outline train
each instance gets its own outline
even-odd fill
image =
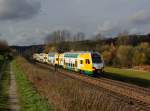
[[[58,66],[65,69],[81,73],[88,75],[93,75],[98,73],[102,73],[104,70],[105,65],[104,62],[103,58],[101,54],[97,52],[83,51],[84,52],[78,51],[80,52],[67,52],[63,53],[51,52],[47,53],[49,54],[42,53],[38,54],[38,53],[33,54],[33,59],[39,62],[45,63],[53,66]]]

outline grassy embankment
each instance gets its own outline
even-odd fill
[[[62,76],[58,73],[51,70],[44,69],[29,63],[24,59],[22,58],[18,58],[16,61],[20,68],[26,75],[28,79],[41,95],[47,98],[50,104],[54,104],[53,105],[56,111],[129,111],[131,107],[130,106],[123,103],[106,94],[107,93],[94,87],[79,81],[78,80],[69,78]]]
[[[137,71],[130,69],[132,70],[124,69],[114,68],[110,67],[106,67],[105,70],[106,74],[105,72],[105,76],[110,77],[110,78],[126,82],[142,86],[147,87],[149,87],[150,89],[150,72],[147,72]]]
[[[38,94],[36,90],[32,85],[31,82],[28,81],[26,76],[18,66],[15,61],[12,62],[13,66],[13,72],[15,73],[17,85],[18,86],[19,100],[20,98],[21,111],[51,111],[52,109],[47,102],[46,99],[45,99]]]
[[[8,90],[9,92],[9,79],[10,81],[9,76],[9,67],[7,62],[5,60],[5,64],[2,65],[1,63],[0,72],[0,74],[2,74],[0,81],[0,111],[8,111],[9,105],[8,98],[9,94]],[[2,60],[2,58],[0,59]],[[0,62],[2,63],[2,61]]]
[[[1,67],[4,61],[4,56],[2,55],[0,55],[0,67]]]

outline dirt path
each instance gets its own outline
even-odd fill
[[[17,88],[15,79],[15,75],[14,75],[12,70],[12,66],[10,63],[10,82],[9,95],[10,109],[10,111],[20,111],[20,107],[18,98],[17,93]]]

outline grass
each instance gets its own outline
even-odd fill
[[[4,61],[4,56],[2,55],[0,55],[0,68],[3,63]]]
[[[4,60],[4,56],[2,55],[0,55],[0,61]]]
[[[0,111],[8,111],[9,109],[9,104],[8,100],[9,92],[8,93],[9,85],[9,79],[10,81],[9,77],[10,79],[9,74],[9,69],[7,61],[2,67],[1,72],[2,73],[2,77],[0,81]]]
[[[106,94],[106,92],[104,92],[98,89],[75,79],[73,79],[62,76],[58,73],[57,72],[55,73],[51,70],[47,70],[34,65],[27,62],[28,61],[22,58],[18,58],[16,61],[16,62],[20,67],[23,72],[27,75],[27,77],[31,82],[37,90],[41,95],[47,98],[50,104],[53,104],[55,110],[58,111],[129,111],[131,107],[130,106],[123,103]]]
[[[106,76],[110,78],[126,82],[142,86],[150,88],[150,72],[146,72],[131,70],[117,68],[107,67],[105,69],[106,74],[105,72],[105,76]]]
[[[28,81],[25,74],[24,74],[18,66],[15,61],[12,62],[13,66],[13,70],[15,74],[16,78],[17,86],[18,86],[18,90],[21,106],[21,111],[52,111],[52,109],[47,102],[47,100],[40,96],[37,92],[35,88],[33,87],[32,86],[31,82]]]

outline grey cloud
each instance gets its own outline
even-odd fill
[[[119,33],[126,31],[130,34],[144,34],[150,32],[146,29],[149,29],[150,21],[150,11],[148,10],[141,10],[136,12],[131,16],[132,15],[128,16],[128,17],[116,22],[117,21],[104,21],[103,24],[99,25],[98,28],[98,32],[102,33],[102,34],[110,36],[114,36]]]
[[[35,31],[31,32],[22,32],[18,33],[16,37],[15,38],[17,39],[12,40],[11,43],[12,44],[16,43],[18,45],[23,45],[27,44],[25,45],[37,44],[35,43],[39,44],[44,42],[44,37],[46,34],[42,31],[37,30],[39,29],[35,29]]]
[[[103,24],[99,25],[97,30],[99,31],[97,32],[107,36],[114,36],[120,32],[122,32],[126,30],[127,28],[125,25],[125,23],[117,23],[110,21],[105,21]],[[121,27],[124,25],[126,27]]]
[[[40,8],[40,2],[31,1],[31,0],[30,1],[26,0],[0,0],[0,19],[3,20],[19,19],[26,19],[32,17],[39,12]]]
[[[0,0],[0,19],[15,20],[33,17],[36,14],[41,10],[40,16],[37,16],[32,19],[26,21],[20,22],[11,22],[13,21],[8,22],[0,21],[1,25],[0,26],[0,31],[3,35],[0,38],[6,38],[10,44],[18,44],[22,45],[35,43],[39,43],[43,42],[44,36],[46,32],[46,34],[56,30],[67,29],[71,30],[72,32],[76,32],[80,31],[86,33],[87,37],[92,37],[90,36],[97,33],[101,33],[106,36],[110,37],[114,36],[119,33],[124,31],[128,31],[130,33],[142,33],[149,32],[150,26],[149,20],[150,13],[148,13],[149,9],[150,0],[93,0],[35,0],[32,3],[33,0]],[[40,3],[35,1],[41,1],[42,6],[40,10]],[[36,30],[35,28],[40,28]],[[137,11],[142,10],[144,11]]]
[[[132,24],[137,25],[144,25],[150,23],[150,11],[148,11],[140,10],[142,11],[138,11],[138,12],[134,14],[129,18]]]

